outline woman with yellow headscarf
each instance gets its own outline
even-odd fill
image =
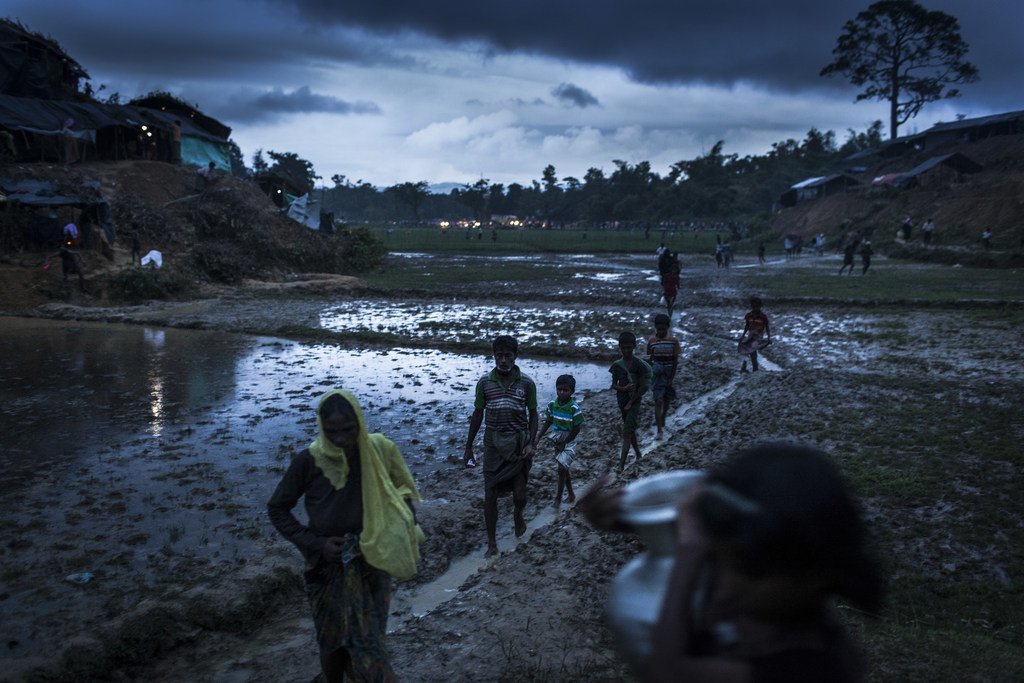
[[[394,681],[384,637],[391,593],[391,577],[406,579],[415,574],[423,534],[416,522],[412,502],[420,500],[414,481],[396,445],[381,434],[369,434],[357,399],[345,390],[334,390],[322,395],[317,408],[318,435],[308,448],[295,456],[268,504],[269,518],[281,534],[300,549],[307,561],[306,584],[316,626],[322,669],[327,681],[341,681],[346,673],[358,681]],[[308,527],[297,520],[291,511],[303,496],[309,521]]]

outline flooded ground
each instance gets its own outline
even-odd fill
[[[255,542],[267,536],[261,508],[292,454],[313,438],[315,399],[335,385],[353,388],[361,396],[371,431],[384,429],[401,448],[415,476],[423,476],[461,455],[476,380],[493,365],[488,357],[459,355],[427,349],[353,349],[215,332],[5,318],[0,337],[0,431],[6,439],[0,460],[0,502],[6,510],[1,523],[9,546],[0,555],[4,612],[17,618],[4,619],[3,633],[7,656],[31,652],[44,645],[50,622],[72,603],[112,597],[92,587],[75,586],[63,580],[73,573],[92,572],[96,584],[150,582],[169,572],[243,562],[254,554]],[[527,367],[541,387],[552,387],[557,374],[573,372],[582,395],[607,387],[607,367],[593,362],[534,360]],[[44,566],[28,561],[42,548],[52,549]]]
[[[648,335],[659,294],[650,258],[537,256],[500,260],[538,270],[539,276],[482,292],[473,284],[447,287],[443,295],[406,297],[364,292],[354,298],[226,298],[107,309],[49,306],[46,315],[80,318],[72,322],[0,318],[0,500],[5,544],[0,550],[0,604],[4,611],[5,661],[18,666],[82,633],[95,633],[142,605],[152,603],[184,625],[174,634],[157,637],[160,649],[193,643],[149,670],[101,662],[96,670],[155,680],[305,680],[316,670],[308,616],[294,582],[276,590],[289,598],[257,631],[209,631],[209,620],[182,614],[175,600],[211,578],[270,574],[283,563],[294,581],[302,567],[298,554],[275,536],[262,508],[290,455],[312,439],[314,400],[323,390],[341,383],[361,396],[371,428],[383,430],[400,445],[426,497],[418,511],[428,535],[420,578],[400,590],[394,605],[395,659],[408,680],[509,678],[586,679],[625,675],[601,627],[602,586],[636,546],[595,536],[571,509],[551,510],[555,469],[540,456],[531,477],[527,540],[512,539],[506,500],[499,512],[499,558],[484,564],[480,472],[459,467],[474,381],[491,366],[483,352],[461,353],[500,333],[516,333],[523,342],[521,365],[538,381],[542,401],[561,372],[575,373],[589,424],[581,435],[579,488],[618,458],[618,419],[606,372],[619,330]],[[669,467],[703,467],[754,438],[799,438],[846,455],[871,442],[871,454],[897,446],[900,469],[940,448],[964,458],[1001,442],[999,423],[1024,375],[1015,344],[1003,343],[1022,322],[1020,311],[766,303],[775,342],[763,355],[765,372],[740,378],[735,348],[745,310],[742,271],[730,273],[694,262],[687,265],[680,307],[672,323],[684,349],[678,384],[682,402],[669,414],[666,439],[656,443],[648,414],[641,430],[645,460],[627,467],[626,480]],[[939,528],[908,532],[894,557],[913,557],[915,566],[948,573],[949,560],[929,555],[929,547],[957,548],[958,560],[1002,553],[998,560],[970,567],[978,575],[1003,575],[1014,565],[1001,549],[1017,532],[997,526],[983,550],[947,540]],[[951,501],[982,489],[972,472],[985,472],[985,482],[1010,481],[1015,471],[1011,456],[1000,453],[989,467],[960,470],[938,509],[956,511]],[[393,258],[421,264],[424,283],[447,268],[498,268],[488,257],[430,257],[407,253]],[[271,336],[287,326],[330,332],[334,343],[298,342]],[[264,618],[262,610],[228,591],[220,602],[243,605],[230,623]],[[923,430],[920,443],[889,420],[897,410]],[[931,419],[949,406],[971,416],[965,424]],[[78,571],[93,573],[85,585],[64,580]],[[518,293],[510,305],[501,297],[506,286]],[[123,636],[108,647],[123,657]],[[877,515],[900,520],[901,508]]]

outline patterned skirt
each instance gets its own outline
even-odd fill
[[[391,579],[389,575],[368,565],[362,557],[355,557],[345,564],[320,561],[314,568],[306,573],[306,590],[312,609],[320,652],[328,653],[344,647],[350,657],[352,669],[349,673],[357,681],[389,682],[398,680],[390,666],[385,637],[391,594]]]

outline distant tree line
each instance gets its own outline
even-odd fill
[[[543,168],[540,180],[505,185],[484,179],[453,189],[447,194],[430,194],[426,181],[404,182],[382,189],[362,180],[353,182],[340,173],[330,177],[330,183],[320,183],[312,164],[291,153],[270,152],[271,163],[264,159],[262,150],[256,153],[251,171],[298,177],[315,198],[323,200],[324,210],[343,220],[359,222],[409,221],[414,222],[463,218],[487,221],[496,215],[514,215],[522,219],[558,226],[575,224],[596,225],[609,222],[718,221],[754,221],[766,219],[775,201],[793,184],[808,177],[842,171],[845,158],[855,152],[878,147],[882,142],[882,122],[877,120],[861,133],[851,129],[841,145],[833,131],[809,130],[803,140],[790,139],[772,144],[767,154],[742,156],[724,153],[725,141],[718,141],[707,152],[691,160],[678,161],[664,176],[652,171],[649,161],[632,164],[616,159],[610,173],[591,167],[582,178],[559,177],[553,164]]]

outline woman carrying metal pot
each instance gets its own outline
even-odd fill
[[[764,444],[736,454],[710,470],[700,482],[683,490],[677,505],[677,551],[649,648],[638,668],[643,681],[859,681],[865,676],[861,659],[835,612],[831,601],[836,597],[869,614],[878,614],[884,589],[879,564],[868,550],[858,505],[836,465],[824,453],[791,444]],[[628,530],[620,514],[624,489],[600,490],[603,480],[581,499],[580,504],[591,523],[600,530]]]

